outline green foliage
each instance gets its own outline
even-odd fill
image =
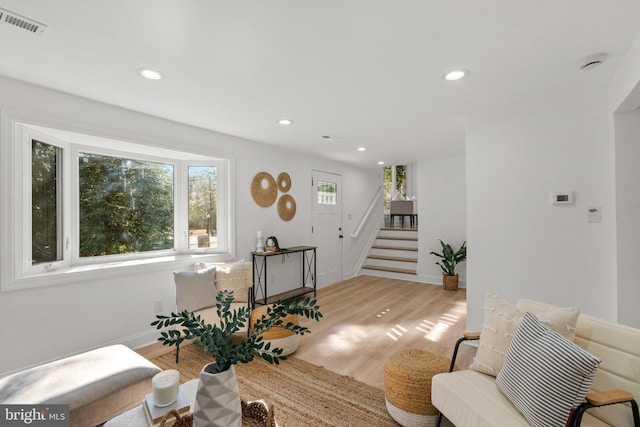
[[[189,230],[206,229],[208,234],[217,235],[217,168],[214,166],[189,166],[189,184]]]
[[[278,240],[277,239],[275,236],[270,236],[265,240],[265,244],[268,246],[274,246],[276,249],[276,251],[281,251]]]
[[[430,254],[434,255],[440,258],[442,261],[434,263],[439,265],[445,275],[453,276],[456,274],[455,271],[456,265],[466,260],[466,240],[458,250],[454,252],[452,248],[449,244],[445,244],[441,239],[440,241],[442,248],[442,253],[437,253],[432,251]]]
[[[383,179],[384,201],[384,210],[387,211],[390,209],[390,203],[395,190],[401,195],[406,196],[406,165],[397,165],[395,166],[387,166],[383,167]],[[392,168],[395,168],[396,172],[396,189],[392,188]]]
[[[86,257],[148,251],[173,248],[174,220],[173,177],[173,168],[169,165],[91,154],[80,153],[79,159],[80,257]]]
[[[214,325],[207,324],[200,316],[186,310],[180,313],[173,313],[169,316],[157,315],[157,320],[150,324],[158,329],[167,328],[175,325],[179,328],[161,332],[158,342],[171,346],[180,344],[184,341],[194,339],[194,344],[211,354],[216,363],[217,372],[227,371],[233,364],[250,362],[254,357],[257,351],[262,350],[261,356],[268,362],[278,364],[280,360],[285,360],[287,356],[282,356],[282,348],[271,348],[270,343],[265,344],[259,336],[274,327],[280,327],[301,335],[310,332],[309,329],[289,322],[285,324],[282,319],[290,314],[295,314],[319,321],[322,316],[315,299],[306,298],[302,303],[298,298],[291,301],[283,302],[278,302],[267,308],[266,313],[257,320],[249,334],[238,343],[232,342],[231,336],[245,326],[249,319],[250,312],[246,306],[232,311],[230,307],[233,300],[233,291],[224,291],[218,293],[216,307],[220,322]]]
[[[58,197],[57,188],[59,184],[57,176],[59,151],[57,147],[33,140],[32,147],[32,259],[34,263],[55,261],[59,259],[58,248]]]

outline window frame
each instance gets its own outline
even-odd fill
[[[232,211],[234,206],[232,174],[233,162],[232,157],[175,148],[180,144],[170,144],[165,141],[141,142],[118,136],[102,136],[98,133],[88,132],[85,128],[76,129],[28,120],[2,112],[1,130],[3,139],[8,143],[2,145],[3,181],[0,190],[3,200],[13,200],[12,206],[4,206],[0,213],[3,230],[11,230],[2,240],[0,251],[6,254],[2,259],[1,292],[72,281],[74,276],[79,279],[94,270],[118,270],[124,268],[142,268],[150,263],[181,262],[185,259],[200,255],[213,256],[221,261],[235,258],[235,237]],[[174,165],[174,248],[170,249],[82,258],[79,255],[79,181],[78,170],[79,153],[96,154],[143,161],[157,162]],[[62,236],[62,260],[31,265],[32,228],[31,199],[32,176],[31,165],[31,139],[62,148],[62,180],[61,187]],[[188,248],[188,175],[188,166],[200,166],[215,166],[217,170],[217,185],[218,193],[216,199],[218,214],[219,245],[215,248]],[[93,139],[112,140],[117,149],[107,149],[94,145]],[[93,141],[87,144],[67,140],[63,135],[72,133]],[[126,151],[123,147],[135,148]],[[161,155],[150,154],[161,151]]]

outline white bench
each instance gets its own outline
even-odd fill
[[[113,345],[58,360],[18,372],[0,379],[0,404],[69,404],[71,426],[96,426],[124,411],[139,404],[146,394],[151,393],[151,378],[162,369],[123,345]]]

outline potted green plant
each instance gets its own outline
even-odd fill
[[[274,327],[280,327],[301,335],[311,331],[307,328],[290,322],[284,323],[283,318],[291,313],[319,321],[322,316],[316,301],[308,298],[301,302],[297,298],[291,301],[277,302],[268,308],[265,314],[256,320],[248,334],[240,339],[232,340],[232,336],[248,323],[250,312],[246,306],[232,311],[230,307],[233,300],[233,291],[218,292],[216,299],[216,307],[219,320],[218,324],[208,324],[200,316],[186,310],[169,316],[157,315],[157,320],[150,324],[158,329],[176,326],[178,328],[161,332],[158,341],[170,346],[181,344],[184,340],[194,340],[194,345],[202,348],[211,355],[214,361],[206,365],[201,372],[194,411],[194,422],[210,426],[242,426],[241,405],[234,365],[238,363],[248,363],[258,354],[268,362],[278,364],[280,360],[286,359],[280,348],[270,348],[270,343],[265,344],[260,335]]]
[[[441,261],[434,263],[440,266],[443,272],[443,286],[445,290],[457,290],[458,286],[459,275],[455,273],[456,265],[466,260],[466,240],[458,250],[454,252],[450,244],[447,244],[440,240],[442,248],[442,253],[437,253],[433,251],[429,254],[439,257]]]

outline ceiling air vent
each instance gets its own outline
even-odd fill
[[[31,19],[25,17],[5,9],[0,8],[0,22],[6,24],[14,26],[40,36],[44,33],[47,28],[47,26],[41,23]]]

